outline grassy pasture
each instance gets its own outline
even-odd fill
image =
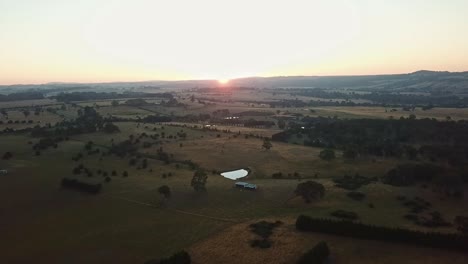
[[[315,233],[299,233],[294,228],[294,220],[289,218],[283,218],[284,224],[275,229],[271,238],[273,242],[272,247],[267,249],[251,248],[248,241],[255,239],[255,235],[250,231],[248,225],[254,221],[233,226],[211,237],[196,244],[189,248],[194,264],[209,263],[248,263],[253,260],[257,263],[295,263],[302,254],[316,245],[319,241],[326,241],[329,246],[333,263],[377,263],[381,264],[400,263],[416,264],[421,263],[446,263],[450,259],[449,263],[466,263],[468,256],[462,253],[420,247],[412,245],[406,245],[383,242],[379,241],[359,240],[344,237]],[[269,220],[278,220],[274,218]]]
[[[468,119],[468,112],[466,109],[458,108],[435,108],[427,110],[423,110],[420,108],[416,108],[415,111],[404,111],[400,108],[369,107],[315,107],[311,109],[316,110],[316,115],[327,116],[338,116],[338,118],[388,118],[391,116],[396,119],[402,117],[408,118],[412,114],[416,115],[416,118],[435,118],[441,120],[446,120],[446,116],[450,116],[452,120]],[[391,109],[395,109],[398,111],[390,112]]]
[[[321,217],[328,217],[331,211],[338,209],[355,211],[363,222],[391,226],[401,226],[413,229],[431,230],[416,226],[402,217],[408,210],[395,199],[397,195],[419,196],[429,201],[448,221],[465,212],[467,199],[459,201],[442,198],[429,189],[414,187],[400,188],[374,183],[359,189],[368,195],[363,202],[354,201],[346,196],[347,191],[333,186],[332,178],[358,172],[364,176],[379,176],[405,160],[391,159],[365,159],[349,162],[340,157],[330,162],[319,160],[318,155],[322,149],[274,142],[270,151],[261,149],[262,139],[244,136],[250,133],[268,137],[278,130],[240,127],[218,126],[218,130],[229,129],[234,133],[210,131],[170,125],[138,124],[134,122],[117,122],[121,132],[113,134],[95,133],[74,136],[68,141],[59,143],[58,148],[44,151],[36,157],[27,141],[38,142],[27,135],[0,135],[0,156],[6,151],[12,151],[14,156],[10,161],[0,160],[0,168],[9,170],[10,174],[0,177],[0,224],[4,229],[0,243],[0,262],[9,263],[41,262],[58,263],[142,263],[147,259],[165,256],[184,248],[189,248],[195,263],[227,263],[231,260],[243,261],[243,257],[258,258],[259,263],[290,263],[293,257],[311,247],[320,240],[328,241],[337,263],[358,262],[358,256],[362,256],[361,263],[392,263],[404,261],[397,256],[408,256],[410,263],[445,263],[449,258],[452,263],[466,263],[466,255],[430,249],[314,234],[297,234],[292,227],[292,219],[301,213]],[[207,193],[195,193],[190,185],[193,172],[185,166],[165,165],[160,161],[149,159],[147,170],[129,166],[129,158],[106,156],[99,160],[100,154],[88,156],[77,162],[71,161],[72,157],[82,151],[87,141],[106,146],[128,139],[130,135],[163,133],[167,136],[158,144],[146,149],[140,148],[141,153],[155,154],[160,146],[176,160],[191,160],[208,170]],[[60,178],[71,175],[72,169],[81,163],[93,171],[93,180],[104,180],[96,173],[98,169],[106,171],[113,180],[109,183],[103,183],[103,192],[95,196],[59,188]],[[273,236],[275,253],[269,254],[256,251],[248,246],[250,235],[244,222],[262,218],[281,218],[287,223]],[[323,200],[307,204],[293,195],[298,179],[272,179],[271,174],[280,171],[285,175],[297,172],[304,178],[315,180],[325,185],[327,191]],[[251,192],[234,188],[232,181],[210,172],[249,167],[253,173],[245,180],[260,185],[259,191]],[[129,106],[99,107],[100,114],[127,117],[144,116],[153,112]],[[149,110],[181,113],[203,113],[225,108],[221,105],[205,107],[195,103],[187,109],[154,107]],[[160,185],[169,185],[173,196],[165,201],[157,191]],[[262,109],[266,111],[276,111],[277,109],[254,108],[239,104],[228,109],[233,112]],[[182,131],[188,134],[186,139],[170,139],[166,137]],[[75,115],[76,110],[70,107],[60,113],[71,119]],[[373,115],[372,111],[361,108],[361,112],[348,113],[357,116]],[[47,123],[45,112],[38,117],[42,123]],[[454,232],[454,228],[445,228],[438,231]],[[121,173],[128,170],[129,176],[125,179]],[[118,176],[110,176],[112,170],[117,170]],[[298,112],[309,113],[308,109],[297,109]],[[376,208],[368,208],[371,201]],[[242,134],[235,137],[238,130]],[[82,175],[75,177],[88,178]]]

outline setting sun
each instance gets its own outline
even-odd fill
[[[224,85],[228,83],[229,83],[229,79],[220,79],[218,80],[219,84]]]

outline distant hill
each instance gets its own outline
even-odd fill
[[[405,74],[373,75],[351,76],[289,76],[267,77],[253,77],[233,79],[229,82],[229,86],[240,87],[269,88],[308,88],[361,90],[366,91],[379,91],[377,90],[400,92],[424,92],[437,93],[468,94],[468,72],[426,71],[428,70],[422,70],[416,72]],[[185,88],[183,89],[195,88],[216,87],[220,84],[215,80],[185,80],[181,81],[156,81],[134,82],[94,83],[53,83],[37,85],[14,85],[0,86],[0,93],[7,93],[32,90],[41,90],[52,93],[60,91],[74,91],[91,90],[95,91],[113,89],[116,91],[132,89],[137,90],[148,88],[154,89],[163,88]]]

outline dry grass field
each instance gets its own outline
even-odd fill
[[[276,126],[269,129],[227,126],[216,126],[216,130],[202,130],[203,123],[186,123],[146,124],[134,122],[115,122],[121,132],[112,134],[100,132],[75,135],[36,156],[31,146],[40,140],[26,134],[0,134],[0,155],[7,151],[14,153],[11,161],[0,160],[0,168],[10,172],[0,177],[0,225],[4,230],[0,244],[0,263],[142,263],[149,259],[167,256],[181,249],[189,249],[195,263],[244,263],[255,258],[255,263],[293,263],[300,254],[321,240],[327,241],[331,248],[333,262],[340,263],[445,263],[449,260],[453,263],[466,263],[466,255],[445,251],[317,234],[299,234],[291,224],[300,213],[318,217],[329,217],[332,210],[341,209],[357,212],[362,222],[387,226],[395,226],[428,231],[432,229],[418,227],[402,217],[409,211],[395,199],[399,195],[423,197],[449,221],[466,211],[467,196],[463,200],[443,199],[429,188],[413,187],[394,187],[377,182],[358,189],[368,195],[363,202],[357,202],[347,197],[347,191],[334,186],[333,178],[356,173],[368,177],[380,177],[393,167],[407,161],[394,158],[363,158],[350,162],[342,158],[339,150],[334,161],[322,161],[318,156],[322,149],[292,144],[274,142],[270,150],[262,149],[263,137],[268,137],[280,131]],[[38,117],[31,113],[32,124],[17,124],[17,128],[74,119],[79,108],[87,105],[102,104],[97,110],[102,116],[112,115],[131,119],[157,113],[172,115],[208,113],[221,109],[228,109],[233,113],[256,111],[284,112],[326,116],[341,112],[340,117],[359,117],[386,118],[384,109],[350,108],[317,108],[314,114],[308,109],[278,109],[236,102],[205,105],[190,102],[186,108],[152,105],[139,108],[126,105],[109,106],[107,102],[80,103],[75,108],[70,105],[54,114],[44,111]],[[148,157],[148,166],[145,170],[129,165],[129,157],[121,158],[113,156],[88,155],[84,149],[86,142],[93,141],[103,153],[110,145],[144,134],[151,135],[164,133],[165,137],[149,148],[140,147],[138,151],[144,155],[155,155],[161,147],[176,161],[170,165]],[[250,223],[264,218],[273,220],[280,219],[286,223],[273,234],[274,247],[266,250],[253,249],[247,243],[253,236],[246,226]],[[60,179],[72,176],[72,169],[82,163],[94,173],[92,177],[80,175],[82,179],[103,182],[103,192],[95,196],[60,188]],[[322,183],[327,191],[322,200],[307,204],[293,194],[297,184],[310,179]],[[247,167],[252,173],[244,180],[258,185],[260,190],[253,192],[233,188],[233,181],[221,177],[218,172]],[[207,192],[196,193],[190,185],[194,171],[182,163],[188,159],[208,171]],[[464,113],[455,109],[434,109],[415,114],[420,118],[425,113],[442,118],[448,113],[455,119],[464,117]],[[171,198],[163,199],[156,189],[167,184],[172,192]],[[111,181],[107,184],[97,171],[117,171],[117,176],[111,176]],[[9,120],[24,120],[24,115],[18,110],[9,110]],[[272,173],[282,172],[286,179],[272,179]],[[435,230],[442,232],[456,232],[452,226]],[[79,162],[71,160],[77,153],[85,153]],[[177,137],[177,133],[186,133],[186,138]],[[129,177],[122,177],[122,171],[128,171]],[[291,177],[297,172],[301,179]],[[376,208],[369,208],[368,203],[373,203]]]
[[[378,241],[360,240],[316,233],[301,233],[296,231],[294,227],[294,220],[285,218],[281,220],[285,223],[274,230],[270,238],[273,242],[272,247],[267,249],[251,248],[249,242],[257,237],[249,229],[249,224],[256,221],[252,221],[232,226],[221,232],[190,247],[189,251],[195,264],[210,263],[218,263],[235,264],[256,262],[260,264],[275,263],[295,263],[299,256],[321,241],[326,241],[331,250],[331,262],[339,264],[343,263],[384,264],[405,263],[410,264],[427,263],[431,264],[458,263],[467,263],[468,255],[461,253],[414,246],[382,242]],[[275,221],[278,219],[269,219]]]

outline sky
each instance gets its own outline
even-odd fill
[[[405,73],[419,70],[468,71],[468,0],[263,0],[65,0],[0,0],[0,84],[63,82],[98,82],[199,79],[225,79],[253,76],[320,75],[355,75]]]

